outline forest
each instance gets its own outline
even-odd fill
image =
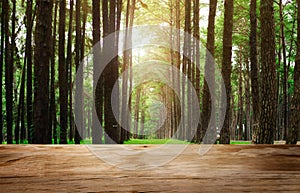
[[[166,141],[171,140],[175,143],[210,143],[229,144],[234,141],[243,141],[255,144],[273,144],[277,141],[283,141],[287,144],[297,144],[300,136],[300,0],[122,0],[2,0],[0,5],[1,15],[0,88],[1,94],[0,140],[2,144],[122,144],[140,140],[157,140]]]

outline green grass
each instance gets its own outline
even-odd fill
[[[190,142],[178,140],[172,139],[130,139],[129,141],[125,141],[124,144],[166,144],[164,143],[173,144],[191,144]]]
[[[251,144],[251,142],[249,141],[231,141],[230,144],[237,145],[242,145]]]
[[[171,139],[130,139],[129,141],[125,141],[124,144],[164,144],[168,142],[168,143],[173,144],[192,144],[192,143],[185,141],[177,140],[173,139],[169,140]],[[230,144],[235,145],[242,145],[251,144],[251,142],[249,141],[231,141]]]
[[[173,139],[131,139],[129,140],[124,142],[124,144],[163,144],[167,143],[172,144],[194,144],[190,142]],[[251,142],[249,141],[231,141],[230,144],[235,145],[244,145],[251,144]],[[81,144],[92,144],[92,139],[86,139],[81,141]],[[68,144],[75,144],[74,141],[69,141],[68,139]],[[22,143],[23,144],[28,144],[28,142],[27,140]],[[3,142],[2,144],[7,144],[7,142]],[[16,144],[15,140],[14,142],[13,140],[13,144]],[[52,141],[52,144],[54,144],[54,141]],[[58,140],[58,145],[59,143],[59,138]]]
[[[167,143],[172,144],[193,144],[193,143],[185,141],[173,139],[131,139],[129,140],[124,142],[124,144],[163,144]],[[235,145],[242,145],[251,144],[251,142],[249,141],[231,141],[230,144]],[[90,139],[86,139],[81,141],[81,144],[92,144],[92,140]],[[70,142],[67,144],[74,144],[74,142]]]
[[[23,142],[19,141],[19,144],[28,144],[28,141],[27,140],[23,141]],[[2,144],[4,144],[7,145],[7,141],[2,142]],[[15,140],[12,143],[12,144],[17,144]],[[1,144],[1,143],[0,144]]]

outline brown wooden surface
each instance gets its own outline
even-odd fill
[[[253,191],[260,192],[283,191],[289,191],[300,192],[300,146],[270,145],[214,145],[207,154],[202,157],[198,155],[199,145],[191,145],[178,157],[169,163],[163,166],[149,170],[123,170],[105,163],[99,159],[84,146],[43,146],[23,145],[18,146],[4,145],[0,147],[0,192],[211,192],[232,192]],[[117,146],[102,146],[103,149],[115,148]],[[135,146],[138,148],[152,148],[152,146]]]

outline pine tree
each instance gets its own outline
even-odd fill
[[[260,104],[261,108],[260,118],[259,129],[258,143],[263,144],[274,144],[274,131],[276,127],[277,98],[276,74],[275,51],[275,42],[274,19],[274,6],[272,0],[261,0],[260,8],[261,16],[261,63],[262,67],[261,76],[261,80],[263,81],[261,85],[261,100]]]
[[[49,65],[51,53],[51,41],[52,24],[52,14],[53,0],[37,0],[37,12],[35,36],[35,43],[36,47],[34,57],[34,68],[35,66],[34,75],[35,85],[34,100],[34,136],[33,143],[44,144],[49,143],[49,139],[48,135],[50,134],[49,124]]]

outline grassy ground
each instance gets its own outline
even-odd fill
[[[124,144],[163,144],[167,143],[172,144],[193,144],[193,143],[185,141],[178,140],[172,139],[130,139],[129,141],[125,141]],[[251,141],[231,141],[230,144],[235,145],[246,145],[251,144]],[[81,140],[81,144],[92,144],[92,140],[90,139],[86,139],[82,141]],[[275,141],[274,144],[285,144],[285,141]],[[75,144],[74,141],[68,141],[68,144]],[[25,141],[21,144],[28,144],[28,141]],[[16,144],[15,140],[14,142],[13,140],[13,144]],[[4,144],[8,144],[5,142],[1,143]],[[298,141],[299,146],[300,145],[300,141]],[[54,141],[52,141],[52,144],[54,144]]]
[[[168,143],[173,144],[192,144],[192,143],[184,141],[179,140],[175,140],[171,139],[172,140],[166,139],[132,139],[130,140],[125,142],[125,144],[164,144],[168,142]],[[251,144],[251,142],[249,141],[231,141],[230,144],[236,145],[247,144]]]
[[[169,139],[132,139],[128,141],[123,142],[125,143],[123,144],[166,144],[164,143],[173,144],[190,144],[190,142],[183,141],[179,140]]]
[[[244,145],[248,144],[251,144],[251,141],[231,141],[230,144],[237,145],[246,144]]]

